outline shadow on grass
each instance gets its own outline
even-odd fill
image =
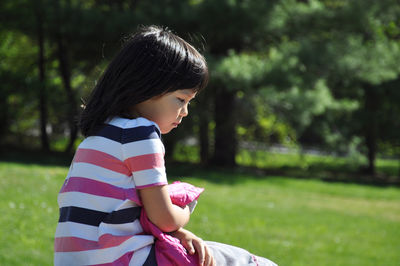
[[[73,156],[72,154],[63,153],[59,152],[49,152],[37,150],[19,149],[12,147],[0,147],[0,162],[9,162],[25,164],[36,164],[46,166],[69,166],[72,160]]]
[[[246,168],[238,167],[232,168],[209,166],[205,166],[200,164],[183,162],[170,162],[166,164],[167,172],[169,179],[178,180],[184,181],[185,178],[194,178],[207,180],[207,181],[219,184],[235,184],[243,182],[244,180],[255,179],[264,179],[269,178],[261,171],[257,171],[257,169],[253,169],[250,171]]]
[[[168,162],[166,166],[167,173],[171,181],[176,180],[183,180],[187,177],[192,177],[205,180],[219,184],[237,184],[250,179],[265,179],[278,176],[283,177],[303,179],[314,179],[329,182],[334,182],[360,184],[372,186],[395,186],[400,187],[400,178],[393,176],[389,176],[380,174],[374,176],[366,175],[359,171],[345,166],[331,167],[315,164],[305,169],[300,167],[262,168],[264,169],[246,166],[239,166],[231,168],[223,167],[207,166],[186,162]],[[27,150],[4,147],[0,149],[0,161],[27,164],[36,164],[46,166],[56,166],[69,167],[71,161],[74,155],[70,154],[57,152],[46,152],[35,150]]]
[[[278,176],[282,177],[302,179],[309,179],[320,180],[325,182],[358,184],[372,186],[379,186],[383,187],[394,186],[400,187],[400,178],[391,176],[381,175],[370,176],[356,170],[343,168],[339,172],[339,169],[327,169],[316,166],[305,169],[298,167],[266,168],[263,169],[254,167],[243,166],[239,166],[232,168],[227,168],[204,166],[198,164],[182,162],[167,163],[167,173],[175,179],[179,179],[183,180],[185,176],[197,178],[220,184],[236,184],[242,182],[247,179],[264,179]]]

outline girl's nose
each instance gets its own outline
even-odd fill
[[[181,110],[181,115],[182,117],[186,117],[188,114],[188,104],[184,105],[184,106]]]

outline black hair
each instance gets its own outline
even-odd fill
[[[143,27],[136,33],[129,37],[120,50],[110,63],[93,90],[80,116],[79,124],[82,134],[86,137],[94,134],[104,123],[109,118],[115,116],[129,117],[129,108],[137,104],[156,96],[182,89],[191,89],[198,91],[204,88],[208,82],[208,69],[204,57],[190,44],[167,29],[156,26]]]

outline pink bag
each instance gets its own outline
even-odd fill
[[[144,209],[142,207],[140,222],[145,233],[151,234],[156,238],[155,247],[156,258],[158,265],[168,266],[171,265],[177,266],[188,265],[199,265],[197,254],[190,255],[182,245],[178,239],[164,233],[149,220]],[[183,207],[196,200],[205,189],[196,187],[188,183],[176,181],[168,186],[169,193],[173,204]]]

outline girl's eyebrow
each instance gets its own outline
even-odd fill
[[[185,94],[187,96],[192,98],[193,100],[196,96],[196,93],[186,91],[182,90],[180,90],[180,93]]]

